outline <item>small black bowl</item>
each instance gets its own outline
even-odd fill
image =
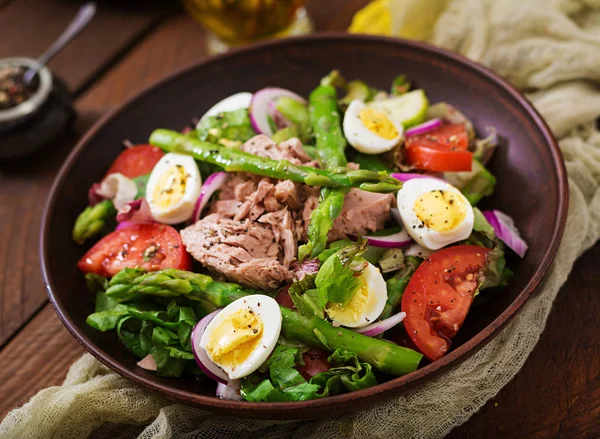
[[[37,78],[38,82],[35,92],[25,101],[18,105],[8,109],[0,110],[0,161],[22,157],[34,152],[58,136],[74,119],[71,97],[66,85],[59,79],[53,76],[47,68],[43,67],[38,74]],[[0,60],[0,68],[7,66],[12,66],[28,68],[36,64],[35,60],[28,58],[8,58]]]

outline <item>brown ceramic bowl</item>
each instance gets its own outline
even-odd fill
[[[554,257],[564,229],[568,204],[567,181],[562,158],[551,132],[527,100],[504,81],[483,67],[464,58],[424,44],[388,38],[334,34],[312,36],[265,43],[203,61],[166,79],[130,100],[95,126],[72,152],[54,183],[43,220],[41,244],[42,266],[50,299],[57,313],[74,337],[99,360],[123,376],[177,400],[223,414],[275,419],[315,418],[368,408],[422,384],[447,367],[456,365],[489,342],[518,311],[539,284]],[[87,292],[82,276],[74,266],[85,250],[71,242],[70,235],[74,219],[87,203],[87,187],[100,179],[121,148],[124,137],[143,144],[153,129],[158,127],[180,129],[193,117],[199,116],[218,100],[239,91],[254,91],[270,85],[288,88],[306,96],[333,67],[350,77],[361,78],[385,90],[395,74],[404,73],[426,91],[432,102],[446,101],[455,105],[471,118],[480,133],[488,126],[494,126],[504,140],[489,165],[499,181],[494,195],[482,203],[483,208],[494,207],[512,215],[530,247],[525,259],[508,262],[516,274],[507,287],[497,292],[486,292],[486,301],[473,308],[450,351],[445,357],[410,374],[358,392],[311,401],[287,403],[251,403],[220,400],[214,396],[215,387],[191,380],[162,378],[137,367],[135,358],[119,342],[114,332],[100,333],[85,324],[86,316],[93,311],[94,299]]]

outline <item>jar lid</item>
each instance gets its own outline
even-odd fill
[[[38,73],[39,81],[39,85],[37,89],[31,97],[25,101],[12,108],[0,110],[0,123],[13,122],[31,114],[41,107],[47,100],[53,86],[53,81],[51,73],[46,67],[42,67]],[[37,61],[30,58],[17,57],[13,58],[8,58],[0,59],[0,69],[4,67],[23,67],[28,68],[37,66]]]

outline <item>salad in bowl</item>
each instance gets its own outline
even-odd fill
[[[139,362],[137,366],[174,379],[189,374],[217,383],[217,396],[227,399],[279,402],[309,400],[363,389],[416,370],[422,364],[445,356],[478,295],[508,282],[512,271],[505,265],[508,251],[523,257],[527,249],[511,218],[497,210],[479,211],[477,202],[493,193],[496,180],[486,167],[498,142],[495,129],[478,136],[468,118],[450,103],[430,103],[425,89],[413,89],[406,76],[395,77],[389,90],[379,90],[360,80],[348,81],[336,70],[323,78],[307,98],[287,89],[268,87],[252,93],[242,92],[224,98],[182,132],[156,128],[147,145],[126,144],[103,178],[89,189],[89,206],[77,217],[72,236],[78,244],[93,244],[76,264],[96,298],[95,312],[87,317],[87,324],[99,331],[111,331]]]

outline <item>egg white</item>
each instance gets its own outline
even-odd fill
[[[474,222],[474,215],[472,207],[469,202],[460,191],[451,185],[438,179],[428,178],[421,178],[408,181],[404,183],[397,196],[398,209],[403,222],[409,235],[419,244],[429,250],[437,250],[448,245],[468,238],[472,231]],[[464,203],[466,210],[466,215],[462,222],[452,229],[447,231],[440,232],[428,227],[417,216],[414,209],[415,203],[420,196],[435,190],[441,190],[451,192]]]
[[[193,213],[194,208],[200,193],[202,183],[200,173],[195,161],[191,156],[174,153],[168,153],[159,160],[153,169],[148,181],[146,188],[146,197],[153,218],[157,221],[166,224],[176,224],[189,220]],[[161,177],[172,165],[179,165],[183,167],[186,174],[186,181],[185,190],[180,200],[176,203],[165,207],[157,205],[154,199],[154,194]]]
[[[200,122],[209,116],[213,116],[218,114],[218,113],[234,111],[243,108],[249,108],[252,97],[252,93],[246,92],[241,92],[230,96],[220,101],[214,105],[201,117]]]
[[[367,302],[363,309],[359,310],[356,320],[350,316],[340,316],[331,319],[342,326],[353,328],[358,328],[366,326],[376,321],[383,311],[388,297],[387,292],[387,285],[379,269],[370,263],[369,263],[360,276],[366,285],[368,293],[367,298]]]
[[[399,134],[391,139],[386,139],[377,135],[366,127],[359,117],[359,113],[367,107],[365,103],[359,100],[353,100],[348,107],[345,113],[343,123],[344,134],[349,144],[359,151],[366,154],[380,154],[391,150],[402,140],[403,128],[401,124],[390,120]]]
[[[200,348],[204,349],[210,359],[227,373],[230,379],[238,379],[249,375],[259,368],[268,358],[276,346],[281,330],[282,316],[278,303],[272,298],[268,296],[257,294],[243,297],[235,301],[219,312],[207,326],[200,340]],[[254,350],[242,363],[229,367],[220,364],[212,358],[206,347],[211,337],[212,332],[234,313],[244,308],[252,310],[262,321],[263,327],[262,332]]]

